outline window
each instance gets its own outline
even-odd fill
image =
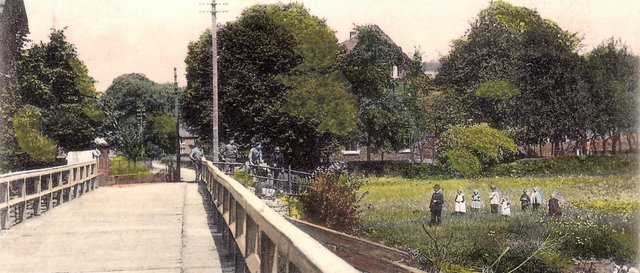
[[[391,76],[393,79],[397,79],[398,77],[398,67],[394,65],[392,68],[392,72]]]
[[[359,144],[358,142],[351,142],[344,145],[344,149],[342,150],[342,154],[345,155],[356,155],[360,153]]]

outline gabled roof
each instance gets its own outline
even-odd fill
[[[351,37],[347,40],[341,43],[340,44],[341,47],[345,49],[348,53],[352,51],[354,49],[358,42],[358,37],[357,32],[352,32]],[[392,45],[396,47],[402,52],[402,48],[397,45],[378,25],[370,25],[370,26],[373,30],[375,32],[384,40]],[[408,59],[410,58],[403,52],[404,56]]]

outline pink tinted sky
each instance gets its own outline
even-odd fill
[[[66,33],[68,40],[76,46],[81,59],[87,64],[90,74],[98,81],[96,85],[98,91],[106,90],[114,78],[125,73],[142,73],[155,82],[173,82],[173,67],[177,67],[179,85],[186,85],[184,77],[184,63],[188,43],[195,40],[212,22],[206,0],[25,0],[31,34],[29,38],[33,41],[46,41],[51,28],[67,27]],[[449,51],[451,41],[462,36],[478,12],[489,5],[489,0],[398,0],[394,1],[316,0],[312,1],[301,1],[313,14],[326,19],[329,26],[334,30],[339,41],[347,39],[354,24],[377,24],[408,54],[412,53],[415,47],[419,47],[425,60],[437,59]],[[640,23],[640,1],[630,0],[597,1],[577,0],[511,0],[507,2],[537,10],[542,17],[553,20],[566,30],[579,33],[583,38],[582,54],[611,37],[619,38],[636,54],[640,54]],[[257,3],[272,3],[277,1],[233,0],[217,1],[225,4],[219,8],[228,12],[219,14],[217,22],[222,23],[236,19],[244,8]]]

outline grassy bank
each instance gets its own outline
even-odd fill
[[[561,272],[568,269],[572,258],[613,258],[622,262],[633,262],[636,257],[638,210],[637,178],[629,175],[611,176],[568,176],[546,177],[455,179],[432,180],[416,180],[393,177],[372,178],[360,191],[369,193],[361,200],[361,224],[367,236],[385,243],[418,252],[422,265],[438,266],[451,272],[462,272],[466,269],[478,271],[484,267],[491,267],[496,272],[506,272],[527,260],[519,272]],[[484,212],[456,217],[445,211],[442,224],[437,227],[427,227],[425,232],[421,226],[429,221],[428,203],[435,183],[442,185],[446,202],[452,207],[456,189],[463,189],[469,199],[473,189],[479,190],[485,202]],[[517,200],[524,188],[540,187],[546,203],[552,192],[558,192],[563,198],[563,217],[556,219],[546,217],[546,207],[541,213],[521,212]],[[490,185],[494,185],[512,200],[512,217],[506,218],[488,214],[488,197]]]
[[[144,176],[151,175],[150,171],[143,163],[130,161],[123,157],[119,156],[116,156],[110,159],[109,166],[111,176],[112,175],[119,175]]]

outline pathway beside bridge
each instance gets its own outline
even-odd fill
[[[101,187],[71,202],[66,203],[38,217],[38,221],[27,221],[0,232],[0,272],[192,272],[233,272],[233,264],[221,243],[219,228],[212,223],[210,206],[206,204],[208,198],[203,198],[204,190],[195,183],[166,183],[129,185],[118,187]]]

